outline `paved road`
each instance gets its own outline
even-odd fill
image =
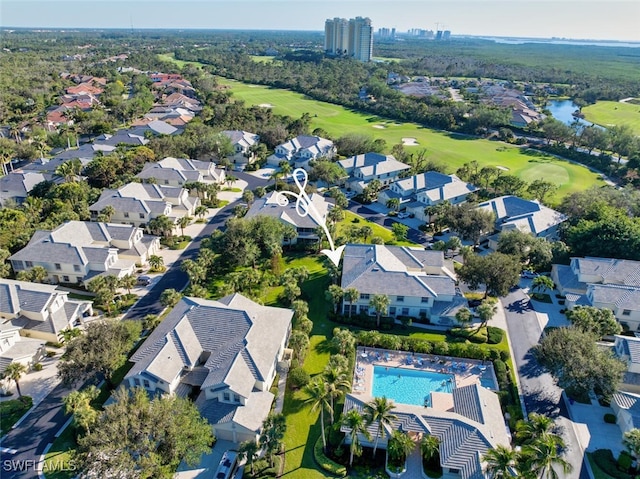
[[[49,443],[53,442],[55,435],[68,419],[63,412],[62,399],[68,395],[71,390],[60,385],[53,390],[40,404],[36,406],[24,422],[7,434],[0,444],[2,448],[18,450],[14,455],[3,450],[0,454],[0,478],[5,479],[30,479],[38,477],[37,467],[39,458]],[[140,319],[149,314],[159,314],[163,309],[159,302],[159,297],[165,289],[172,288],[180,290],[186,286],[188,278],[186,274],[180,270],[180,264],[184,259],[196,257],[202,240],[224,225],[227,219],[232,215],[234,206],[239,202],[233,202],[222,208],[210,221],[194,241],[185,249],[180,257],[145,296],[124,316],[128,319]],[[234,172],[235,176],[247,182],[250,189],[266,185],[268,181],[242,172]]]
[[[374,211],[366,206],[358,203],[350,199],[348,210],[361,216],[368,220],[390,229],[396,221],[392,218],[378,212]],[[430,237],[417,229],[409,228],[407,238],[411,241],[417,244],[425,244],[429,242]]]
[[[569,414],[564,400],[561,394],[561,389],[556,386],[551,375],[543,370],[532,355],[532,348],[538,344],[542,331],[536,315],[530,303],[529,298],[522,290],[518,289],[502,299],[508,327],[508,332],[520,382],[520,392],[524,399],[524,403],[527,413],[535,412],[555,418],[557,423],[562,427],[565,441],[567,445],[567,459],[573,466],[573,471],[565,476],[559,475],[568,479],[590,479],[584,463],[584,452],[580,445],[570,421]]]

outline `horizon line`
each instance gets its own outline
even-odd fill
[[[58,27],[36,26],[23,26],[19,27],[1,25],[0,31],[6,31],[25,30],[39,32],[53,32],[58,31],[62,32],[75,31],[126,31],[130,32],[143,31],[213,31],[236,32],[295,32],[318,33],[324,34],[324,30],[302,29],[267,29],[253,28],[249,29],[235,28],[209,28],[187,27],[87,27]],[[593,38],[580,38],[560,37],[556,36],[550,37],[541,37],[519,36],[506,35],[451,33],[451,38],[476,38],[488,40],[494,39],[533,40],[564,41],[625,43],[640,44],[640,40],[628,40]],[[408,31],[395,32],[398,35],[404,36],[408,35]],[[379,34],[374,33],[374,36]]]

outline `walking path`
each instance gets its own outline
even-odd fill
[[[407,459],[406,466],[406,472],[402,475],[402,479],[423,479],[422,470],[422,460],[420,448],[420,444],[416,444],[414,449]]]

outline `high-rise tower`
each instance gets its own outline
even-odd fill
[[[349,56],[361,61],[370,61],[372,56],[373,36],[373,29],[370,18],[355,17],[357,18],[348,20],[340,18],[327,19],[325,23],[325,50],[329,55],[344,56]]]

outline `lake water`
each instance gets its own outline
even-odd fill
[[[549,102],[544,107],[549,110],[554,118],[568,125],[572,124],[577,120],[582,126],[590,126],[594,124],[584,120],[573,116],[574,112],[580,108],[570,100],[554,100]]]

